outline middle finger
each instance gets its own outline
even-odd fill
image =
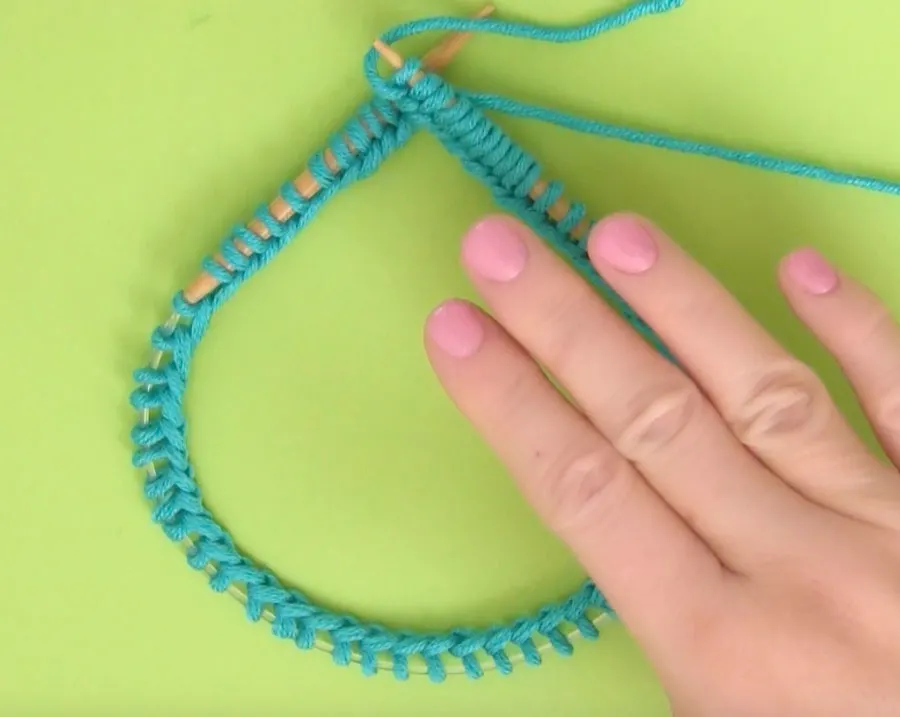
[[[579,406],[622,455],[636,465],[657,491],[730,566],[781,552],[786,545],[797,545],[815,517],[810,505],[760,464],[736,439],[708,401],[684,373],[653,351],[578,275],[520,223],[504,217],[486,219],[471,230],[464,243],[463,260],[480,292],[501,324],[565,386]]]
[[[870,494],[892,495],[895,474],[877,460],[839,412],[823,383],[810,368],[786,351],[711,274],[654,225],[640,218],[619,214],[603,221],[593,230],[590,245],[592,261],[614,289],[652,325],[723,416],[735,436],[771,471],[808,499],[841,514],[859,517],[869,513]],[[640,266],[620,263],[640,245],[651,259]],[[660,292],[665,292],[666,301],[659,301]]]

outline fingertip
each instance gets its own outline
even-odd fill
[[[476,223],[465,233],[461,248],[461,262],[466,269],[476,277],[497,283],[507,283],[518,277],[525,268],[529,258],[528,245],[528,228],[514,218],[500,214],[493,214],[485,217]]]
[[[428,316],[425,323],[425,339],[427,348],[432,349],[452,358],[461,359],[473,356],[480,348],[483,343],[485,334],[485,325],[480,311],[470,303],[460,299],[451,299],[437,306]]]
[[[658,232],[651,222],[639,215],[628,212],[620,212],[608,216],[595,224],[590,233],[587,245],[588,254],[592,262],[600,271],[604,267],[610,267],[626,274],[643,274],[655,265],[659,255]]]
[[[835,292],[839,288],[840,280],[838,272],[822,254],[812,247],[801,247],[787,254],[781,261],[779,267],[779,277],[784,288],[791,292],[811,296],[824,296]]]

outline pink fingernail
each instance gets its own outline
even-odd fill
[[[484,329],[481,319],[474,307],[462,301],[449,301],[436,309],[427,320],[426,330],[429,338],[448,355],[458,358],[465,358],[474,355],[483,343]]]
[[[638,218],[626,215],[617,215],[600,222],[593,229],[589,242],[591,257],[597,257],[620,271],[630,274],[640,274],[650,269],[655,263],[658,257],[658,248],[651,231]]]
[[[821,254],[813,249],[808,248],[799,250],[788,256],[785,262],[786,273],[791,280],[806,292],[815,295],[822,295],[830,293],[837,288],[839,279],[836,271]]]
[[[528,251],[519,229],[511,220],[498,217],[492,217],[477,224],[469,231],[464,240],[462,250],[462,259],[464,264],[477,274],[492,281],[507,282],[516,278],[524,269],[528,259]]]

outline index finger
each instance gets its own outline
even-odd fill
[[[447,393],[510,470],[527,499],[552,529],[567,543],[645,649],[659,661],[683,654],[699,620],[710,621],[719,598],[724,570],[712,552],[648,483],[552,385],[537,365],[501,326],[470,304],[449,301],[432,315],[426,329],[426,344],[430,360]]]

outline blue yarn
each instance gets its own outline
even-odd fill
[[[392,44],[415,35],[433,31],[450,32],[475,32],[554,43],[567,43],[583,41],[608,31],[622,27],[648,15],[662,13],[683,5],[684,0],[646,0],[631,5],[621,10],[582,24],[570,27],[545,27],[490,18],[432,17],[400,24],[382,34],[380,39],[387,44]],[[376,50],[370,50],[365,59],[367,70],[378,56]]]
[[[392,674],[401,681],[410,677],[409,658],[421,659],[432,682],[446,679],[446,659],[459,660],[466,675],[475,680],[483,675],[483,666],[491,661],[500,675],[512,672],[511,650],[520,652],[526,665],[538,666],[542,660],[534,640],[547,641],[558,654],[569,655],[574,648],[565,633],[575,628],[586,640],[599,636],[590,614],[616,615],[592,581],[586,581],[568,599],[543,606],[532,615],[481,629],[460,629],[429,633],[389,629],[315,604],[297,589],[284,586],[275,575],[240,552],[230,535],[205,507],[187,451],[184,395],[193,355],[216,311],[246,281],[273,259],[318,213],[331,198],[359,180],[370,176],[419,129],[431,133],[493,196],[499,206],[521,218],[572,263],[662,355],[674,359],[657,335],[592,269],[582,241],[573,241],[569,234],[587,216],[584,205],[573,202],[566,216],[555,222],[545,212],[564,191],[560,182],[551,182],[536,201],[528,193],[542,173],[538,162],[485,115],[487,111],[552,123],[582,133],[727,161],[759,169],[895,195],[900,194],[900,184],[749,151],[742,151],[576,117],[496,95],[456,90],[440,77],[429,73],[410,87],[409,78],[422,69],[419,59],[409,59],[400,70],[383,79],[376,71],[377,54],[371,49],[364,58],[364,72],[376,96],[327,142],[339,169],[334,173],[319,151],[308,164],[321,189],[311,200],[303,197],[289,181],[279,194],[294,214],[282,223],[263,206],[254,215],[271,236],[263,240],[245,226],[236,226],[219,246],[229,270],[208,256],[201,266],[220,283],[211,293],[192,305],[180,291],[171,299],[178,321],[155,328],[150,345],[165,356],[162,365],[141,367],[133,374],[138,386],[131,395],[131,405],[146,417],[132,431],[134,466],[148,469],[143,492],[152,505],[151,517],[172,541],[192,540],[186,562],[195,569],[216,568],[208,582],[219,593],[240,582],[246,590],[246,617],[254,623],[269,611],[274,636],[311,650],[320,632],[331,638],[334,664],[348,665],[355,650],[365,675],[377,673],[379,655],[390,656]],[[396,26],[381,37],[388,44],[427,31],[481,32],[551,42],[580,41],[679,6],[684,0],[647,0],[580,26],[553,29],[489,19],[430,18]],[[343,138],[348,138],[357,152],[349,151]],[[237,249],[235,241],[248,250],[249,257]]]
[[[767,171],[893,195],[900,195],[900,183],[888,181],[864,175],[854,174],[749,150],[739,150],[672,136],[664,133],[639,130],[609,123],[575,117],[567,114],[488,93],[462,93],[483,110],[492,110],[520,118],[535,119],[586,134],[693,155],[708,157]]]

